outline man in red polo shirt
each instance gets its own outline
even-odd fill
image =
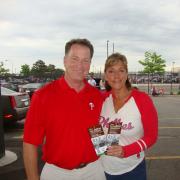
[[[99,91],[90,85],[84,80],[89,71],[92,57],[94,52],[92,44],[86,39],[74,39],[66,43],[65,50],[64,64],[65,68],[65,73],[64,77],[54,81],[37,91],[33,96],[30,108],[27,115],[24,132],[23,145],[24,162],[28,180],[76,180],[105,180],[105,176],[94,149],[87,129],[99,123],[98,120],[101,109],[102,102],[102,98]],[[45,162],[45,166],[44,166],[40,176],[38,173],[38,161],[37,148],[42,145],[43,154],[42,158]]]

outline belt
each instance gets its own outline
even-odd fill
[[[74,168],[76,169],[80,169],[85,167],[90,163],[83,163],[79,164],[80,165]]]

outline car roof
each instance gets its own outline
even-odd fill
[[[25,88],[39,88],[45,84],[43,83],[30,83],[28,84],[23,85],[20,87]]]

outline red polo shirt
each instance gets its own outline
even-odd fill
[[[63,77],[47,85],[38,91],[33,95],[32,101],[26,119],[24,131],[24,142],[32,144],[37,146],[43,144],[43,155],[42,159],[46,162],[54,164],[62,168],[68,169],[72,169],[76,167],[82,163],[87,163],[95,161],[99,157],[97,157],[95,152],[88,132],[88,128],[98,124],[98,120],[101,109],[102,102],[102,98],[100,92],[95,88],[91,86],[85,81],[85,86],[78,94],[74,89],[70,88]]]

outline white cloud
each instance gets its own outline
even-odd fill
[[[112,45],[114,42],[115,51],[119,51],[125,54],[129,61],[129,70],[136,71],[142,68],[137,60],[144,58],[144,52],[148,50],[155,51],[163,57],[167,62],[168,67],[175,61],[175,66],[180,66],[179,40],[180,38],[180,2],[177,0],[162,0],[158,1],[154,0],[150,1],[144,0],[116,0],[112,1],[108,0],[101,0],[97,1],[93,0],[78,0],[74,1],[66,0],[30,0],[0,0],[0,61],[7,59],[12,62],[14,68],[19,71],[21,65],[26,63],[32,65],[38,59],[43,59],[47,64],[51,63],[62,68],[63,66],[62,60],[64,53],[64,46],[67,41],[72,38],[83,37],[87,38],[94,44],[95,50],[95,54],[92,65],[98,69],[103,68],[106,57],[106,43],[109,39],[109,53],[112,53]]]

